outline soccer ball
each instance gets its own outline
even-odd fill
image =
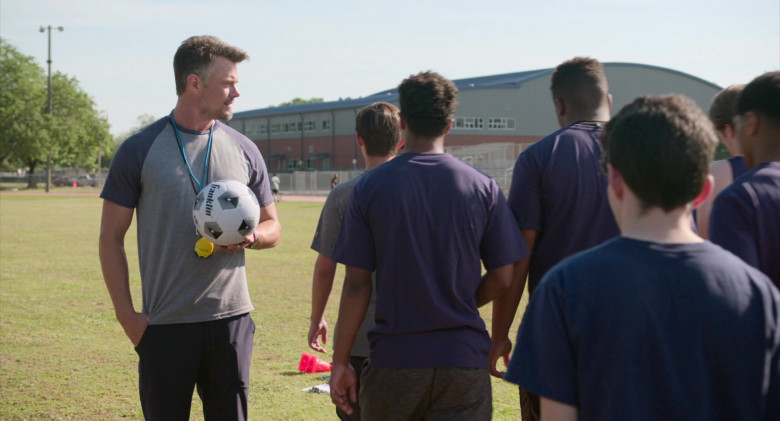
[[[230,245],[244,242],[244,237],[252,232],[258,224],[260,219],[260,207],[256,196],[246,185],[237,181],[227,180],[212,182],[198,193],[193,206],[193,217],[196,228],[200,235],[217,245]]]

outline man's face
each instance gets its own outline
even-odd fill
[[[223,57],[217,56],[211,70],[202,81],[203,85],[200,93],[199,104],[202,117],[209,119],[230,120],[233,114],[232,109],[232,101],[240,95],[237,89],[238,78],[237,65],[228,59]]]

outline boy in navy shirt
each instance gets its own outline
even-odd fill
[[[508,201],[531,255],[516,265],[512,290],[493,302],[492,348],[490,363],[491,373],[499,378],[503,374],[495,366],[500,357],[508,358],[511,347],[508,337],[527,278],[529,295],[533,293],[539,282],[548,270],[568,256],[592,247],[618,235],[619,230],[609,209],[606,192],[607,179],[600,169],[601,149],[598,138],[603,126],[610,118],[611,100],[602,64],[593,58],[577,57],[558,65],[551,76],[551,93],[560,129],[532,145],[519,156],[514,169]],[[534,421],[539,419],[539,398],[520,388],[521,415],[525,421]]]
[[[780,72],[770,72],[758,77],[745,87],[737,103],[737,115],[734,120],[738,140],[744,154],[747,166],[753,170],[744,174],[718,196],[714,203],[711,218],[711,240],[735,254],[770,277],[776,286],[780,286]]]
[[[602,138],[610,204],[622,236],[562,261],[546,274],[530,302],[518,334],[516,349],[504,378],[541,396],[541,414],[548,420],[656,420],[660,419],[765,420],[780,418],[780,294],[766,276],[723,249],[696,236],[690,225],[691,210],[705,200],[713,187],[708,167],[718,141],[712,126],[691,100],[681,96],[641,97],[622,109],[605,127]]]
[[[354,371],[349,365],[349,352],[366,311],[372,289],[371,272],[376,274],[375,326],[369,333],[371,352],[360,378],[360,406],[363,419],[374,420],[452,419],[486,420],[492,417],[492,398],[488,359],[491,342],[477,308],[507,290],[511,282],[513,264],[528,254],[502,192],[494,180],[444,152],[444,138],[451,128],[457,101],[457,87],[438,73],[426,72],[406,78],[398,88],[405,153],[365,174],[351,192],[332,259],[347,266],[338,319],[331,382],[331,396],[334,403],[348,414],[352,412],[349,402],[357,400]],[[481,279],[483,263],[488,275]]]

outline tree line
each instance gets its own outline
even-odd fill
[[[110,152],[115,149],[114,140],[110,134],[107,118],[99,112],[93,99],[80,87],[77,78],[58,72],[52,74],[52,113],[48,114],[48,97],[47,76],[44,69],[38,65],[33,57],[23,54],[0,37],[0,166],[5,169],[12,168],[25,168],[28,175],[28,188],[36,188],[35,171],[47,166],[49,177],[51,168],[80,168],[92,172],[97,170],[100,151]]]

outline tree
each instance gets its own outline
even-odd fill
[[[47,99],[46,79],[42,68],[36,64],[33,57],[23,55],[0,38],[0,163],[23,164],[28,167],[31,182],[36,167],[40,162],[41,155],[34,152],[42,149],[48,142],[48,137],[41,134],[45,123],[45,107]]]
[[[42,68],[36,64],[33,58],[22,54],[0,38],[0,130],[0,162],[5,161],[22,164],[28,168],[28,188],[38,187],[33,175],[39,165],[46,161],[47,155],[52,157],[51,165],[86,168],[90,171],[96,169],[99,148],[110,146],[112,142],[107,119],[98,113],[94,101],[80,87],[76,79],[58,72],[52,76],[52,115],[47,114],[47,82]]]
[[[280,107],[292,105],[297,105],[301,104],[314,103],[323,102],[323,98],[317,98],[303,99],[299,97],[296,97],[290,101],[284,102],[279,104]]]

